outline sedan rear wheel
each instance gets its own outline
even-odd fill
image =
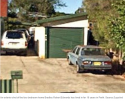
[[[105,70],[106,74],[110,75],[114,75],[113,74],[112,70],[106,70],[106,72]]]
[[[68,57],[68,64],[71,65],[72,65],[72,63]]]
[[[78,64],[76,65],[77,73],[81,73],[81,70]]]

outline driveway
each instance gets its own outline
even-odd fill
[[[102,73],[96,73],[88,72],[77,74],[76,72],[76,68],[73,66],[69,66],[66,59],[46,59],[44,60],[40,59],[36,56],[18,56],[14,55],[8,56],[10,55],[4,55],[6,56],[1,56],[1,65],[0,63],[1,71],[1,78],[5,79],[9,79],[10,77],[10,71],[18,70],[22,70],[23,72],[23,79],[20,79],[19,82],[19,93],[54,93],[67,92],[86,93],[125,93],[125,82],[124,78],[119,75],[109,75]],[[16,86],[15,88],[15,93],[16,91]]]

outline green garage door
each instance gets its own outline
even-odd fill
[[[51,58],[66,58],[66,53],[62,50],[67,49],[73,49],[76,45],[80,45],[83,44],[84,41],[82,40],[84,39],[83,36],[84,35],[83,32],[84,32],[82,28],[49,28],[49,45],[48,43],[49,47],[49,52],[48,50],[49,54],[48,57]]]

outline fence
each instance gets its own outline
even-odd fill
[[[0,93],[13,93],[13,83],[12,79],[3,79],[5,80],[0,79]]]

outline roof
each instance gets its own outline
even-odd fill
[[[34,23],[45,26],[49,26],[54,25],[61,24],[74,21],[85,20],[87,19],[87,13],[81,13],[77,14],[73,14],[69,15],[61,16],[50,18],[45,19],[41,20],[38,20]]]
[[[31,26],[35,25],[36,26],[50,26],[60,24],[64,24],[65,23],[77,21],[82,20],[86,20],[88,15],[86,14],[88,13],[80,13],[78,14],[74,14],[62,16],[52,17],[53,18],[48,18],[41,20],[37,20],[37,21],[32,23],[24,22],[15,21],[15,22],[10,21],[7,23],[14,25],[20,25]]]
[[[22,22],[18,21],[12,22],[14,21],[9,21],[8,24],[16,25],[20,25],[31,26],[32,24],[33,23]]]
[[[8,30],[5,32],[21,32],[23,31],[13,30]]]

